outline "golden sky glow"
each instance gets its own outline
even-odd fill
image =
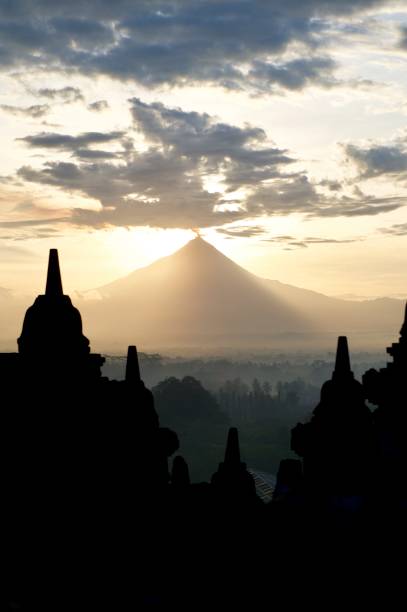
[[[404,2],[343,3],[340,12],[336,3],[294,3],[288,8],[273,0],[262,8],[265,23],[270,19],[269,46],[259,47],[260,18],[248,2],[214,5],[204,0],[195,24],[187,2],[174,2],[167,19],[175,24],[190,22],[191,31],[163,26],[161,13],[142,2],[131,9],[120,1],[114,10],[100,0],[100,12],[88,12],[83,2],[70,17],[32,3],[22,18],[16,1],[14,14],[0,14],[3,29],[0,107],[2,142],[0,153],[0,218],[1,240],[0,286],[20,294],[42,291],[44,263],[49,248],[59,247],[66,291],[96,288],[176,250],[193,237],[192,228],[201,228],[202,236],[232,259],[258,275],[334,295],[407,296],[407,130],[407,10]],[[219,32],[202,18],[206,7],[209,21],[226,16],[244,31],[246,55],[226,30]],[[193,41],[201,36],[208,48],[226,45],[223,54],[195,55]],[[190,50],[190,65],[174,59],[177,46],[176,31]],[[281,16],[287,41],[273,39],[273,10]],[[169,57],[160,57],[160,65],[151,44],[165,38]],[[151,30],[144,37],[136,28],[148,14]],[[50,24],[46,35],[37,33],[41,19]],[[300,15],[305,30],[292,30]],[[61,54],[51,37],[58,34]],[[15,23],[21,24],[22,39],[15,30]],[[144,41],[136,50],[132,39]]]

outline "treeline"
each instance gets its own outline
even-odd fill
[[[301,380],[278,384],[274,387],[267,381],[261,381],[254,379],[250,385],[239,379],[225,381],[218,390],[212,392],[205,388],[200,381],[190,375],[180,379],[172,376],[161,381],[152,388],[161,425],[169,427],[177,431],[180,441],[180,452],[189,463],[192,477],[196,480],[208,480],[223,457],[227,431],[230,425],[238,425],[240,434],[242,454],[250,467],[274,473],[282,456],[289,455],[290,430],[298,420],[306,418],[313,408],[312,401],[317,394],[317,389],[309,386]]]
[[[230,420],[227,414],[222,411],[214,394],[204,388],[200,381],[191,376],[187,376],[182,379],[170,377],[157,384],[152,390],[155,401],[155,405],[160,421],[161,426],[169,427],[177,432],[180,443],[179,453],[187,460],[190,470],[191,476],[194,481],[208,481],[215,470],[222,457],[227,431],[230,425]]]
[[[191,359],[166,357],[159,354],[152,354],[140,353],[140,362],[143,379],[148,387],[153,387],[166,378],[174,377],[181,379],[187,376],[191,376],[202,382],[205,387],[212,391],[216,391],[228,380],[232,381],[238,379],[250,386],[254,379],[269,382],[275,389],[278,383],[289,383],[301,379],[310,385],[319,388],[331,375],[334,365],[334,354],[328,353],[323,357],[316,357],[312,355],[299,355],[291,354],[249,359],[201,358]],[[385,367],[385,355],[359,353],[352,355],[352,368],[358,379],[367,369]],[[125,358],[121,356],[106,356],[106,363],[104,367],[104,374],[115,379],[123,379],[125,370]]]
[[[318,400],[319,391],[317,387],[310,385],[299,379],[289,382],[278,382],[274,387],[267,381],[261,382],[255,377],[250,385],[237,378],[233,380],[227,380],[218,390],[216,394],[220,407],[236,424],[253,422],[278,420],[282,422],[289,420],[297,416],[303,416],[305,412],[310,411],[312,407]]]
[[[157,354],[141,354],[139,356],[142,377],[146,385],[153,390],[155,402],[161,425],[170,427],[178,433],[180,440],[180,452],[189,463],[193,481],[208,480],[223,457],[228,426],[233,425],[239,427],[242,455],[250,468],[276,473],[281,458],[290,456],[290,432],[297,422],[306,421],[318,402],[322,384],[331,377],[334,366],[334,354],[322,359],[301,355],[270,357],[269,361],[217,359],[195,359],[167,358]],[[352,367],[356,377],[371,367],[383,367],[381,356],[365,354],[352,355]],[[124,378],[125,357],[107,357],[103,374],[116,379]]]
[[[217,468],[218,463],[223,460],[227,431],[230,425],[238,426],[243,460],[252,468],[276,474],[280,460],[284,457],[290,457],[290,431],[297,423],[306,421],[318,402],[322,384],[331,378],[334,362],[334,353],[318,357],[310,355],[272,355],[254,359],[199,359],[171,358],[156,354],[139,353],[141,374],[146,385],[153,390],[155,402],[161,425],[176,430],[180,440],[180,452],[188,462],[193,481],[208,480]],[[357,378],[371,367],[381,368],[384,364],[384,355],[364,354],[352,354],[352,368]],[[124,378],[125,357],[108,357],[104,369],[105,375],[118,380]]]

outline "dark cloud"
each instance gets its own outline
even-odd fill
[[[354,164],[357,168],[361,179],[370,178],[385,175],[391,175],[396,178],[403,180],[407,178],[407,138],[395,140],[395,141],[389,144],[381,144],[373,143],[364,147],[353,144],[344,145],[344,150],[348,160]]]
[[[106,159],[116,159],[120,157],[120,154],[108,151],[101,150],[95,149],[78,149],[74,151],[75,157],[85,160]]]
[[[242,226],[226,228],[218,228],[216,231],[230,238],[249,238],[261,236],[266,232],[265,228],[261,226],[256,226],[249,225],[245,226]]]
[[[65,103],[70,103],[78,101],[83,101],[84,97],[80,89],[76,87],[70,86],[66,86],[62,88],[42,88],[36,91],[36,95],[57,101],[61,101]]]
[[[249,71],[248,78],[257,84],[256,88],[265,92],[270,92],[275,85],[290,90],[302,90],[307,86],[313,84],[325,87],[331,87],[339,83],[333,76],[333,72],[335,68],[335,64],[332,59],[325,57],[311,57],[298,59],[283,63],[277,63],[257,61],[253,61],[253,68]]]
[[[41,0],[34,2],[16,0],[0,3],[0,67],[30,66],[64,71],[74,69],[86,75],[101,74],[124,80],[133,80],[148,86],[183,84],[194,82],[217,84],[230,89],[249,89],[262,93],[277,86],[289,89],[300,89],[311,83],[328,87],[336,82],[332,75],[335,66],[330,59],[319,53],[319,48],[330,42],[329,18],[360,12],[384,4],[385,0],[277,0],[156,0],[78,1],[60,3]],[[281,56],[294,42],[306,48],[306,55],[287,62],[281,61]]]
[[[132,104],[131,110],[136,123],[147,138],[175,149],[182,155],[187,155],[195,158],[205,156],[211,156],[215,158],[232,158],[238,161],[247,161],[247,156],[254,156],[253,162],[260,164],[268,163],[272,157],[273,163],[286,163],[290,161],[280,149],[260,148],[248,148],[254,145],[259,145],[268,139],[263,129],[248,125],[243,128],[224,123],[218,123],[209,115],[205,113],[187,112],[179,108],[169,108],[160,103],[147,104],[136,98],[129,100]]]
[[[342,190],[343,186],[338,180],[334,180],[324,179],[318,183],[319,186],[326,187],[329,191],[336,192]]]
[[[46,132],[21,139],[30,146],[70,151],[87,163],[48,162],[40,170],[25,166],[17,174],[24,180],[46,184],[77,192],[100,201],[102,211],[76,211],[73,218],[78,224],[157,225],[168,227],[190,227],[218,225],[248,216],[244,207],[238,206],[233,210],[228,209],[221,194],[209,193],[203,185],[209,174],[224,173],[226,187],[231,188],[233,172],[239,167],[246,168],[239,182],[233,177],[233,185],[237,187],[254,183],[256,175],[269,179],[280,174],[280,167],[290,164],[292,160],[282,150],[270,146],[263,130],[247,125],[242,128],[217,121],[209,115],[169,108],[159,103],[146,104],[137,99],[131,99],[131,107],[136,127],[151,145],[144,153],[134,150],[129,141],[121,154],[120,164],[97,158],[108,157],[106,153],[86,148],[100,142],[109,142],[121,137],[122,133],[87,133],[76,136]]]
[[[299,239],[300,238],[287,235],[283,235],[279,236],[275,236],[270,238],[263,238],[262,241],[267,242],[276,243],[284,245],[285,250],[292,250],[300,248],[308,248],[309,245],[322,244],[343,244],[357,242],[363,239],[359,237],[358,238],[344,239],[340,240],[336,239],[316,237],[307,237]]]
[[[8,113],[12,114],[16,116],[26,116],[34,118],[41,118],[49,112],[50,108],[48,104],[37,105],[33,105],[26,107],[21,107],[1,104],[0,109]]]
[[[87,105],[88,110],[95,112],[101,112],[108,109],[109,105],[107,101],[105,100],[100,100],[89,104]]]
[[[294,161],[284,150],[269,146],[265,132],[260,128],[248,125],[243,128],[224,123],[217,122],[210,115],[193,112],[186,112],[178,108],[169,108],[160,103],[147,104],[136,98],[130,100],[132,113],[137,127],[141,130],[147,139],[164,147],[170,152],[193,160],[202,167],[202,172],[211,173],[222,172],[227,189],[234,190],[245,185],[254,185],[264,180],[280,176],[280,166],[289,164]]]
[[[343,197],[336,200],[328,200],[324,203],[312,213],[312,216],[330,217],[339,216],[351,217],[360,216],[372,216],[393,211],[407,205],[407,197],[380,197],[366,196],[361,198],[357,198]]]
[[[131,140],[119,132],[100,133],[89,132],[74,136],[47,132],[22,139],[30,146],[63,151],[76,155],[78,161],[49,161],[39,168],[24,166],[18,172],[18,179],[48,185],[100,201],[100,210],[74,210],[72,220],[75,224],[92,226],[115,225],[121,226],[142,225],[189,228],[194,227],[220,226],[238,220],[296,213],[302,213],[308,216],[343,216],[372,215],[398,208],[406,203],[403,198],[381,199],[367,196],[359,190],[353,197],[340,197],[333,192],[324,196],[304,173],[289,171],[294,160],[283,150],[271,145],[263,129],[250,125],[240,127],[218,121],[206,113],[187,112],[179,108],[169,108],[159,103],[147,104],[135,98],[130,101],[135,128],[144,136],[148,148],[142,151],[135,150]],[[122,137],[123,149],[117,154],[89,148],[93,144],[113,142]],[[223,178],[223,186],[229,195],[207,191],[206,182],[213,175]],[[233,197],[234,192],[247,194]]]
[[[104,23],[91,15],[88,18],[84,17],[70,16],[66,15],[66,11],[63,11],[61,15],[51,18],[48,23],[49,29],[59,37],[61,43],[72,46],[73,44],[83,50],[88,50],[93,53],[98,51],[102,52],[108,46],[114,43],[115,37],[111,22]]]
[[[254,142],[261,142],[266,140],[266,133],[260,128],[249,126],[242,128],[224,123],[217,123],[208,113],[186,112],[179,108],[169,108],[158,102],[149,104],[143,102],[137,98],[130,99],[132,105],[131,110],[136,123],[150,141],[157,142],[173,147],[182,154],[197,157],[208,155],[223,157],[230,154],[244,146]]]
[[[32,147],[38,148],[53,149],[72,151],[76,151],[94,144],[100,144],[114,142],[121,138],[125,133],[117,131],[107,132],[108,133],[96,132],[87,132],[74,136],[52,132],[43,132],[38,134],[32,135],[17,139]]]
[[[101,201],[102,211],[75,210],[73,214],[73,222],[79,225],[103,226],[108,225],[130,226],[147,225],[166,227],[184,227],[207,226],[224,223],[240,217],[235,214],[214,212],[214,208],[218,201],[216,194],[210,194],[203,189],[199,174],[192,161],[172,156],[156,150],[151,150],[140,155],[135,155],[120,165],[104,162],[82,164],[64,163],[49,163],[39,171],[26,167],[20,169],[19,175],[26,180],[55,186],[70,191],[75,191]]]
[[[258,215],[263,214],[268,215],[295,212],[311,213],[321,198],[318,194],[315,187],[309,180],[307,176],[302,174],[294,174],[291,176],[278,178],[269,183],[261,184],[248,199],[246,205],[249,213]]]
[[[277,179],[268,184],[263,184],[247,199],[246,206],[247,211],[253,216],[264,215],[287,214],[297,212],[311,217],[362,216],[370,216],[394,210],[407,204],[407,197],[388,197],[378,198],[364,195],[360,190],[357,197],[344,196],[340,197],[327,196],[319,192],[314,184],[303,174],[298,174]]]

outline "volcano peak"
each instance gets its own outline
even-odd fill
[[[146,347],[209,346],[265,347],[302,346],[304,342],[314,341],[315,334],[328,334],[337,337],[345,332],[374,329],[377,321],[399,319],[399,303],[391,304],[395,317],[388,307],[381,309],[373,303],[352,304],[276,281],[262,279],[240,266],[199,235],[197,235],[179,250],[96,290],[99,298],[94,305],[89,301],[88,308],[93,307],[91,320],[96,322],[98,330],[94,335],[109,339],[109,344],[128,344],[133,341]],[[106,330],[112,330],[110,336],[106,336]]]

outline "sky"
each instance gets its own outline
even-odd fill
[[[117,0],[59,1],[0,0],[0,115],[2,142],[0,150],[0,288],[16,293],[43,291],[48,248],[59,248],[65,292],[83,291],[103,285],[182,247],[197,231],[226,255],[255,274],[332,295],[407,297],[407,1],[343,0]]]

